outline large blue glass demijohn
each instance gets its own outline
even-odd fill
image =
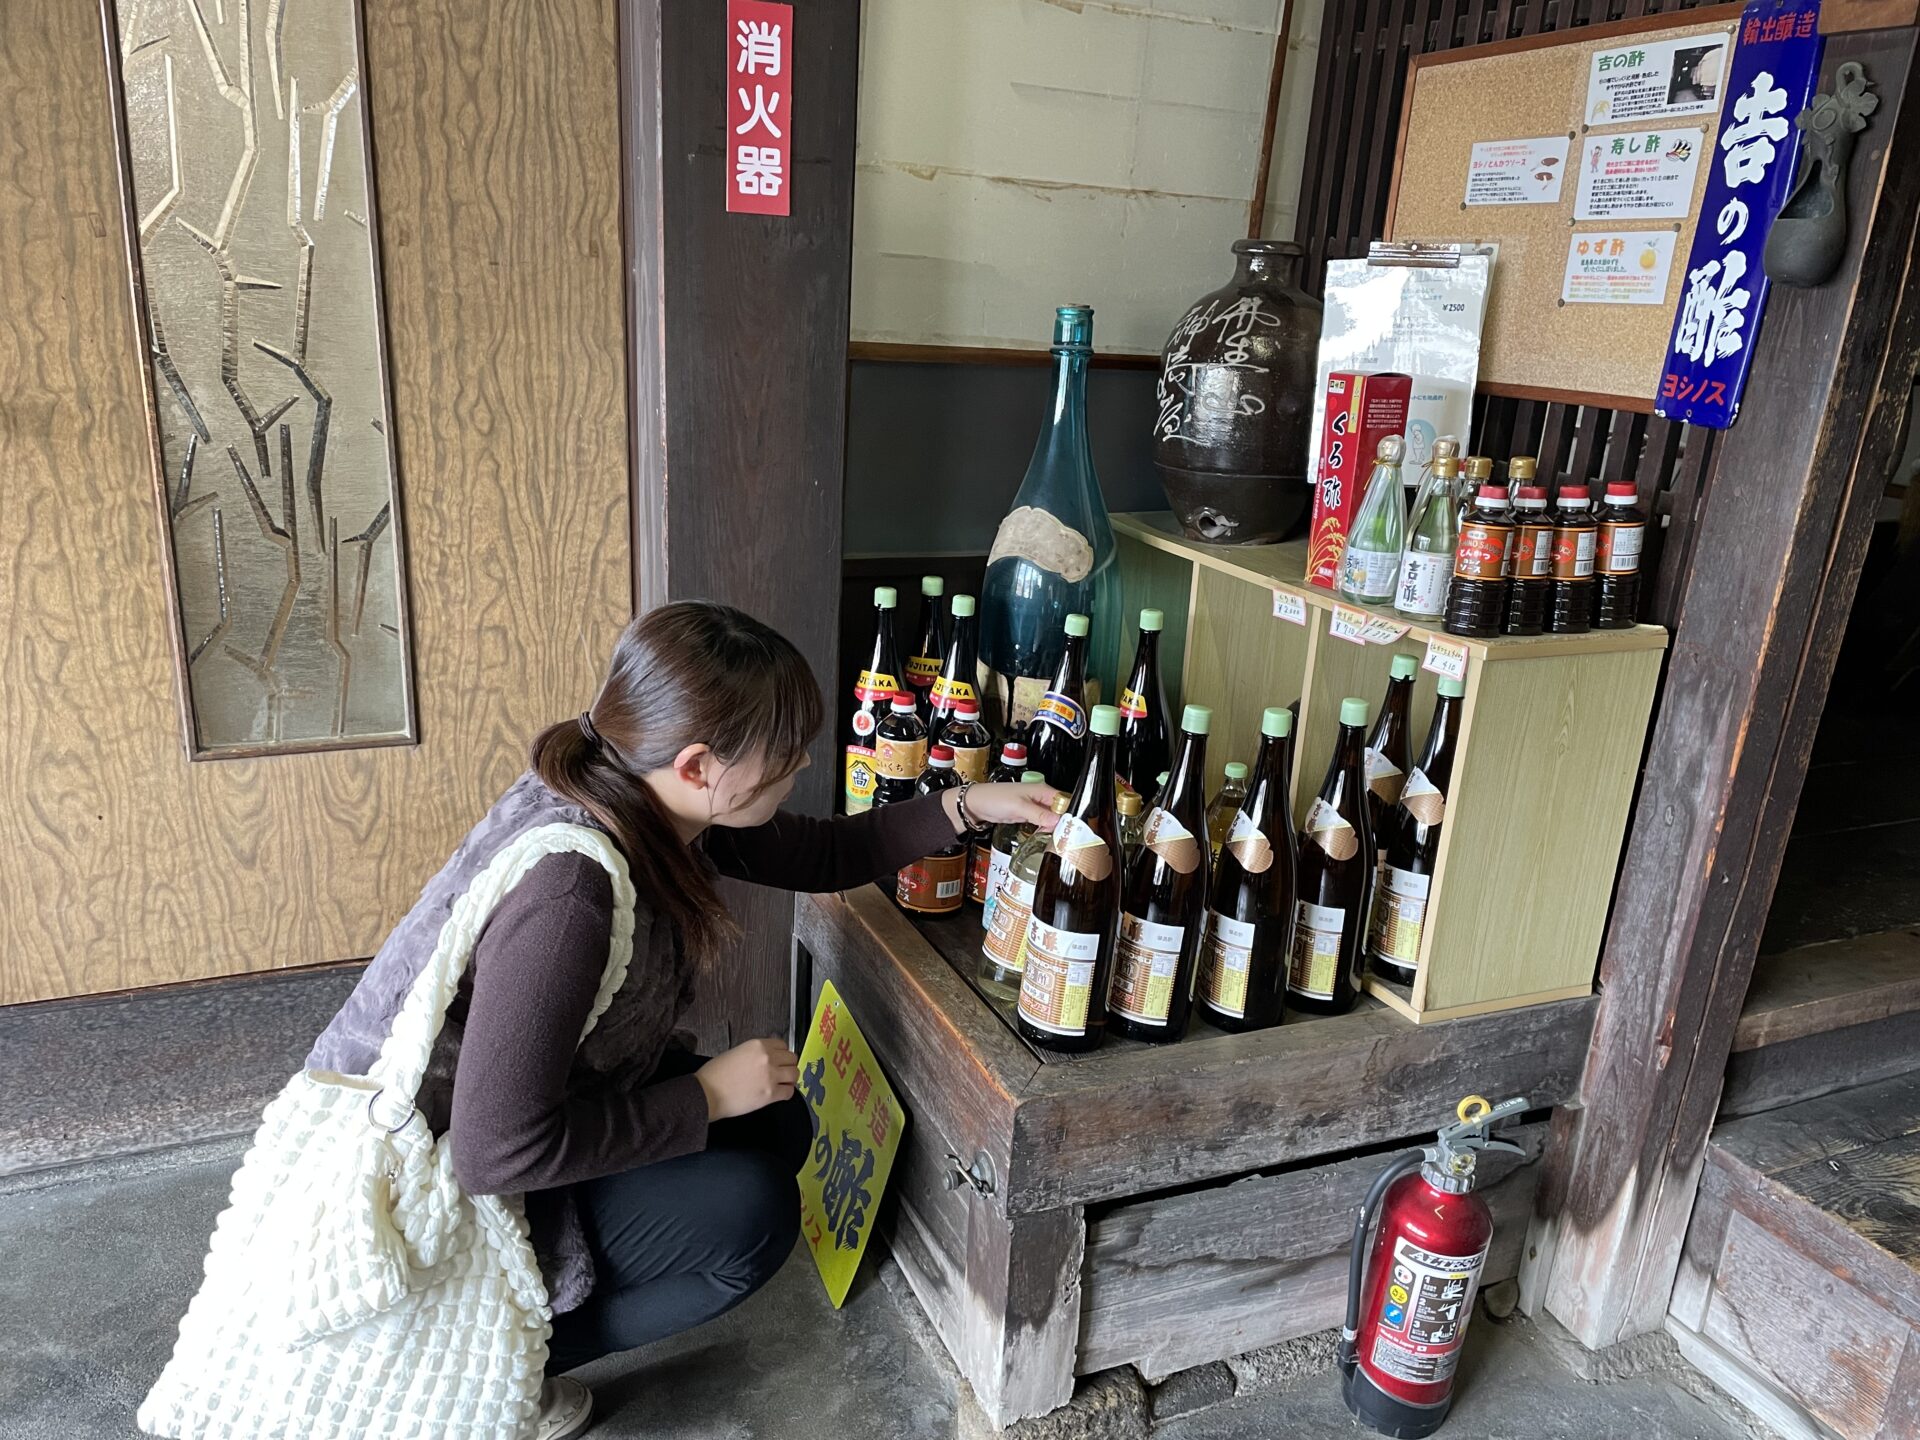
[[[1120,581],[1113,534],[1091,452],[1087,420],[1088,367],[1092,351],[1092,308],[1071,304],[1057,309],[1053,343],[1054,383],[1051,416],[1042,429],[1026,474],[992,546],[981,597],[980,679],[991,722],[1012,734],[1023,731],[1054,675],[1065,647],[1064,621],[1071,612],[1091,617],[1087,673],[1101,688],[1086,701],[1114,693],[1121,615]]]

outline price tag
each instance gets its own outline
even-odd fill
[[[1364,632],[1364,637],[1368,643],[1383,644],[1392,644],[1408,633],[1410,626],[1393,622],[1377,616],[1369,617]]]
[[[1283,619],[1297,625],[1305,626],[1307,619],[1307,608],[1303,597],[1275,588],[1272,593],[1273,597],[1273,614],[1275,618]]]
[[[1468,647],[1463,643],[1430,635],[1422,668],[1432,673],[1465,682],[1468,663]]]
[[[1367,628],[1372,618],[1362,612],[1335,604],[1329,626],[1329,633],[1335,636],[1359,645],[1368,643]]]

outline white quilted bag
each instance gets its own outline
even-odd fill
[[[613,877],[614,923],[607,969],[582,1035],[591,1030],[624,980],[632,953],[635,897],[625,861],[604,836],[582,826],[551,825],[524,832],[499,853],[454,905],[430,959],[409,991],[371,1074],[356,1077],[312,1070],[296,1075],[268,1106],[211,1238],[204,1283],[181,1322],[173,1356],[137,1413],[141,1431],[178,1440],[514,1440],[531,1434],[537,1421],[552,1314],[517,1197],[467,1196],[453,1180],[450,1144],[437,1142],[413,1104],[446,1012],[488,916],[531,866],[547,854],[575,850],[601,863]]]

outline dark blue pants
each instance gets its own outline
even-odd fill
[[[701,1324],[729,1310],[767,1282],[790,1256],[799,1233],[799,1205],[796,1176],[809,1150],[811,1127],[805,1103],[796,1097],[745,1116],[713,1123],[705,1150],[572,1187],[597,1274],[594,1292],[581,1308],[554,1317],[548,1372],[558,1374],[610,1353],[633,1349]],[[657,1079],[696,1068],[704,1059],[671,1052]]]

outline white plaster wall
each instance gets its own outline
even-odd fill
[[[1096,307],[1095,345],[1107,352],[1156,353],[1187,304],[1230,274],[1229,244],[1245,234],[1269,71],[1283,0],[868,0],[864,3],[851,336],[857,340],[969,346],[1041,348],[1049,339],[1053,306],[1076,301]],[[1264,232],[1290,237],[1305,145],[1321,0],[1297,0]]]

